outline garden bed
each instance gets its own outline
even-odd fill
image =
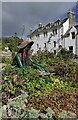
[[[14,98],[18,98],[17,102],[18,101],[21,94],[23,94],[22,98],[21,96],[20,98],[22,99],[23,96],[25,97],[27,97],[23,99],[23,105],[21,107],[21,102],[18,102],[19,109],[18,112],[17,117],[20,116],[24,117],[26,116],[22,114],[25,112],[30,116],[29,114],[31,113],[32,109],[37,111],[31,114],[39,113],[37,114],[37,118],[38,117],[42,115],[45,116],[44,118],[46,118],[47,114],[48,114],[52,111],[50,116],[52,117],[52,115],[56,118],[56,119],[60,117],[60,115],[66,117],[71,116],[73,119],[73,115],[74,117],[78,117],[75,115],[78,115],[77,106],[77,98],[78,82],[77,71],[78,64],[74,62],[73,61],[70,56],[68,59],[64,57],[65,58],[57,56],[56,57],[49,53],[43,53],[37,56],[33,56],[33,60],[34,59],[38,62],[44,65],[51,74],[47,76],[44,75],[40,76],[38,74],[41,69],[41,68],[37,66],[30,63],[29,62],[29,66],[25,66],[27,67],[23,69],[17,68],[19,67],[9,65],[3,69],[2,80],[1,82],[2,86],[2,106],[8,106],[9,104],[9,100],[11,99],[15,102]],[[46,110],[50,110],[49,113],[46,112]],[[24,92],[25,93],[27,93],[27,95],[24,95]],[[14,118],[14,115],[12,115],[9,117],[13,116]],[[33,118],[34,115],[32,115],[32,118]],[[48,57],[48,61],[47,59]],[[72,115],[69,115],[70,114]]]

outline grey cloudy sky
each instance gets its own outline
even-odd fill
[[[70,8],[71,9],[74,5],[75,6],[76,3],[74,2],[3,2],[2,5],[2,36],[10,36],[14,35],[15,31],[20,37],[22,34],[23,29],[23,25],[25,26],[24,35],[26,39],[26,35],[27,36],[29,32],[29,28],[32,28],[33,30],[37,27],[40,22],[44,25],[48,23],[48,22],[52,22],[56,20],[66,14]]]

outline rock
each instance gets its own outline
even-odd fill
[[[45,120],[49,117],[45,114],[43,113],[40,113],[39,116],[39,118],[44,118],[44,120]]]
[[[29,110],[29,118],[38,118],[39,116],[39,112],[41,111],[31,108],[33,109]]]
[[[70,111],[68,111],[68,117],[73,118],[77,118],[77,115],[74,113]]]
[[[7,111],[6,113],[7,106],[5,104],[4,106],[0,108],[0,118],[3,117],[1,118],[6,118],[7,116]]]
[[[67,119],[71,118],[71,120],[74,119],[78,118],[76,117],[78,116],[74,113],[70,111],[69,111],[61,110],[63,111],[59,114],[59,118],[66,118],[64,119],[68,118]]]
[[[50,118],[52,118],[52,116],[55,116],[55,113],[49,106],[46,110],[47,113],[45,114]]]
[[[62,113],[61,111],[58,117],[59,118],[67,118],[67,111],[63,110],[62,109]]]

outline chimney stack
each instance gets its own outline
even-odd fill
[[[73,26],[75,23],[75,15],[73,11],[69,10],[68,12],[69,24],[69,28]]]
[[[42,27],[42,23],[39,23],[38,26],[38,28]]]
[[[30,35],[32,32],[32,28],[29,29]]]

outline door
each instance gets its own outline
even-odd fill
[[[69,46],[69,51],[73,53],[73,46]]]

